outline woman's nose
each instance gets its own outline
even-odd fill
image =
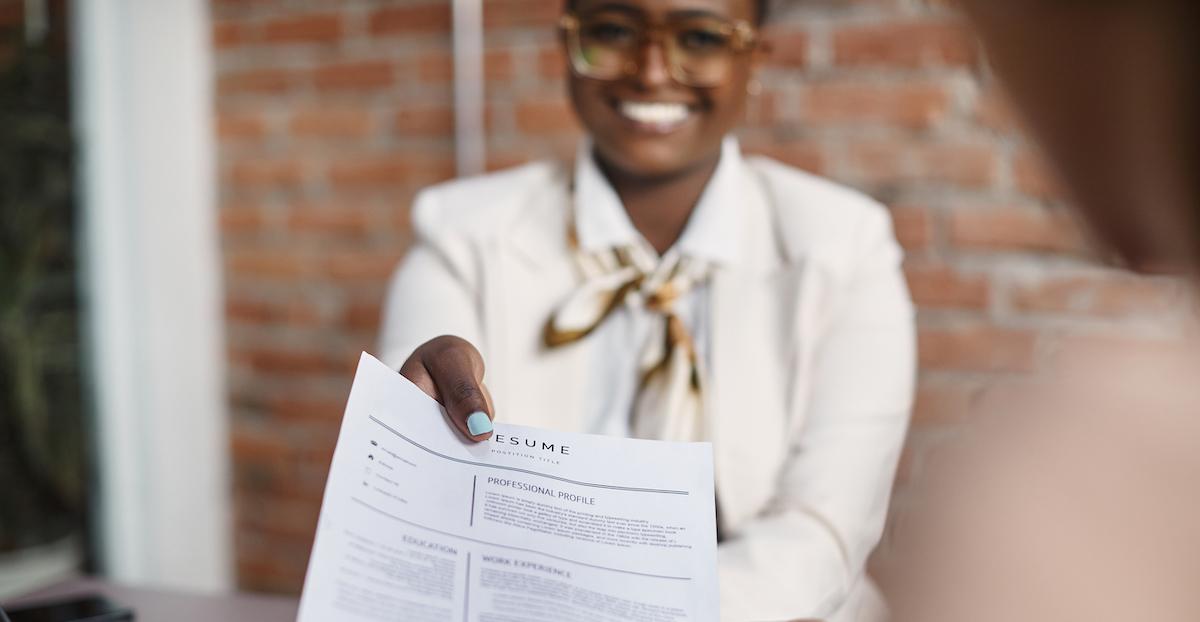
[[[665,47],[662,42],[650,40],[641,47],[641,57],[636,75],[634,77],[639,86],[650,89],[662,86],[668,83],[671,79]]]

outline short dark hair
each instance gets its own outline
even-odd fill
[[[769,12],[770,0],[756,0],[756,21],[758,25],[762,25],[766,20]]]
[[[761,26],[766,21],[771,0],[756,0],[755,4],[756,6],[756,24]],[[576,0],[565,0],[564,4],[565,10],[569,10],[573,9]]]

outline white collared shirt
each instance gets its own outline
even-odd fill
[[[626,304],[615,310],[587,337],[595,370],[586,417],[589,432],[625,437],[630,435],[630,421],[639,381],[639,356],[654,322],[661,322],[663,317],[627,299]],[[739,256],[741,220],[738,211],[737,193],[745,170],[736,138],[728,137],[723,140],[720,159],[680,237],[667,252],[719,265],[735,264]],[[590,141],[583,141],[575,161],[574,221],[580,246],[583,251],[605,251],[619,246],[637,245],[656,258],[658,254],[634,226],[617,194],[595,161]],[[687,327],[696,345],[702,376],[707,362],[710,321],[709,285],[702,281],[676,303],[675,312]]]

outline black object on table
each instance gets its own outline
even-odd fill
[[[134,619],[134,612],[127,607],[120,605],[101,595],[93,593],[78,595],[51,597],[9,609],[8,622],[127,622]]]

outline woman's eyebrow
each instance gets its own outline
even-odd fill
[[[683,9],[668,12],[668,17],[672,19],[712,18],[726,20],[728,16],[712,11],[703,9]]]

